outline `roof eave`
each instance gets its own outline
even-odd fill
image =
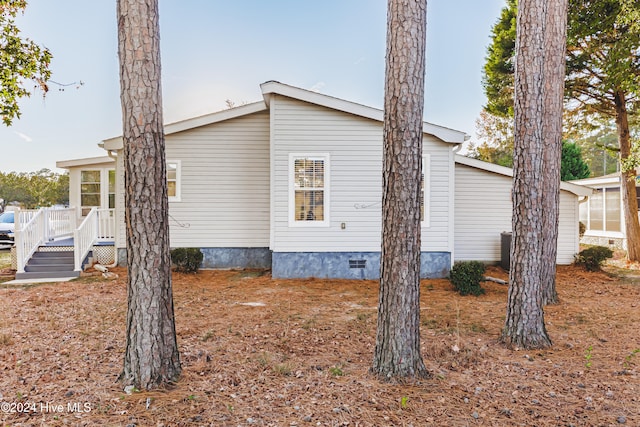
[[[513,177],[513,169],[476,159],[473,159],[456,153],[455,158],[455,162],[461,164],[502,175],[504,176]],[[578,196],[588,196],[593,193],[593,189],[570,182],[562,181],[559,189],[570,192]]]
[[[164,125],[164,131],[165,135],[169,135],[199,127],[208,125],[255,113],[267,110],[267,106],[264,101],[260,101],[247,104],[241,106],[204,115]],[[115,137],[103,140],[99,146],[108,151],[123,149],[123,136]]]

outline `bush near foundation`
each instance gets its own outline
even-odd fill
[[[581,265],[588,271],[599,271],[603,262],[607,259],[613,257],[613,252],[610,248],[602,246],[592,246],[579,252],[575,257],[577,265]]]
[[[451,270],[449,279],[453,285],[454,289],[462,295],[467,295],[471,294],[477,296],[484,293],[485,291],[480,285],[480,281],[483,279],[486,267],[483,263],[476,261],[464,261],[455,263]]]
[[[199,248],[177,248],[172,250],[171,251],[171,260],[174,267],[175,271],[186,273],[197,273],[198,270],[203,260],[203,255]]]

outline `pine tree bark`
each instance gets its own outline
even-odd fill
[[[121,95],[123,126],[125,181],[125,211],[128,266],[128,292],[127,337],[123,371],[120,378],[123,383],[145,391],[176,382],[181,370],[175,328],[172,290],[168,219],[168,206],[160,73],[160,58],[158,8],[158,0],[117,0]]]
[[[556,289],[556,275],[560,192],[560,178],[562,147],[562,120],[564,85],[566,62],[566,41],[568,0],[556,0],[546,2],[546,12],[544,64],[544,79],[543,150],[544,165],[543,180],[543,256],[541,270],[542,294],[542,305],[558,303],[558,297]]]
[[[640,261],[640,224],[638,217],[638,208],[636,188],[636,175],[635,170],[630,170],[621,172],[621,182],[622,202],[624,214],[625,228],[627,239],[627,251],[628,259],[636,262]],[[620,158],[622,165],[631,154],[631,142],[629,128],[626,96],[623,91],[619,90],[614,93],[615,116],[618,139],[620,150]]]
[[[426,0],[388,0],[385,94],[383,137],[384,152],[383,165],[382,227],[381,268],[376,342],[372,371],[380,378],[386,380],[396,377],[426,377],[427,373],[420,352],[420,263],[421,241],[420,210],[425,63],[426,29]]]
[[[509,348],[543,348],[551,345],[544,322],[540,276],[543,247],[543,216],[544,202],[543,195],[544,153],[543,149],[544,77],[545,66],[544,59],[545,0],[521,0],[519,4],[517,22],[515,79],[514,126],[514,158],[512,239],[507,314],[502,339]]]

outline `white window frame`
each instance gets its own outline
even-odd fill
[[[79,191],[79,199],[80,211],[82,216],[86,216],[93,207],[100,208],[103,206],[104,198],[103,194],[104,182],[104,174],[102,169],[98,168],[87,168],[85,169],[81,169],[79,175],[79,180],[80,184]],[[98,181],[93,181],[89,184],[98,184],[99,188],[98,193],[86,193],[89,194],[97,194],[99,203],[98,205],[84,205],[82,199],[83,194],[82,187],[85,183],[82,178],[84,172],[97,172],[99,177]]]
[[[329,227],[330,223],[330,157],[329,153],[289,153],[288,176],[289,192],[288,211],[289,227]],[[301,159],[320,160],[324,161],[324,173],[323,202],[324,210],[323,215],[324,219],[321,221],[296,221],[295,216],[296,212],[295,207],[295,159]]]
[[[166,162],[168,172],[168,164],[176,164],[176,192],[175,196],[168,196],[168,202],[181,202],[181,160],[173,160],[167,159]],[[169,180],[167,175],[167,191],[168,189],[168,184]]]
[[[430,226],[431,201],[430,200],[431,176],[431,158],[430,154],[423,154],[422,161],[423,190],[423,211],[424,209],[423,218],[421,221],[421,226],[426,228]]]

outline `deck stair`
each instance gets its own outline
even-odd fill
[[[49,252],[39,251],[35,253],[25,266],[25,273],[16,273],[16,279],[30,279],[78,277],[80,272],[74,270],[74,253],[72,249],[68,251],[63,251]]]

